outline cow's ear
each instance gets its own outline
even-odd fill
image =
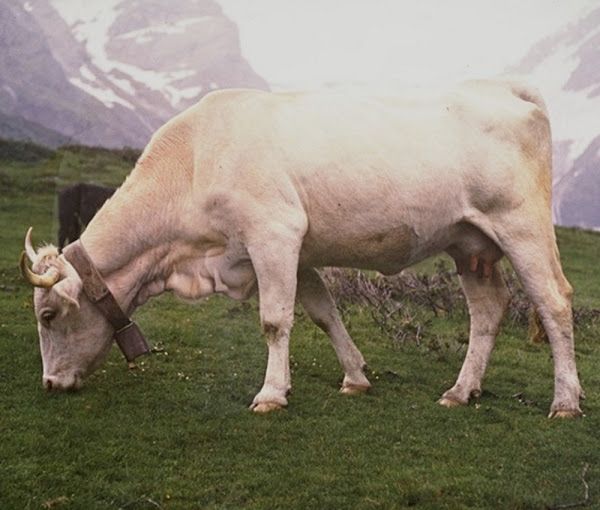
[[[75,306],[78,310],[80,306],[79,302],[79,298],[82,288],[82,283],[80,278],[72,276],[63,279],[54,285],[53,289],[56,293],[67,305],[66,312],[70,306]]]

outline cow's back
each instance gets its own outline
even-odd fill
[[[480,174],[491,168],[488,155],[492,152],[511,166],[514,162],[515,144],[535,158],[541,150],[539,142],[550,134],[543,102],[536,91],[513,82],[491,81],[469,81],[442,95],[372,96],[356,93],[329,92],[269,93],[257,91],[223,91],[205,97],[191,113],[188,121],[202,127],[196,131],[197,147],[206,157],[207,165],[198,165],[196,170],[203,174],[218,173],[219,177],[244,182],[244,174],[251,173],[251,177],[275,178],[284,173],[303,183],[338,189],[341,182],[357,182],[364,191],[365,176],[409,185],[414,179],[420,187],[428,176],[443,181],[447,176],[460,179],[476,165]]]

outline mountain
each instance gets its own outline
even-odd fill
[[[67,4],[62,0],[0,0],[0,81],[0,137],[33,140],[53,147],[67,142],[110,147],[143,147],[153,132],[167,120],[215,88],[244,87],[268,89],[267,83],[255,73],[242,56],[236,24],[225,17],[219,5],[212,0],[192,0],[174,3],[169,0],[125,0],[88,3],[78,16],[71,13],[72,3]]]
[[[572,166],[563,179],[554,186],[555,192],[558,200],[555,206],[559,223],[568,226],[577,226],[589,228],[600,229],[600,135],[593,140],[582,154],[574,161]]]
[[[578,20],[534,45],[522,60],[509,72],[524,75],[541,89],[549,109],[552,125],[554,144],[554,217],[556,223],[567,226],[576,226],[590,228],[600,228],[600,7],[592,10]]]
[[[140,134],[142,125],[123,107],[109,109],[97,99],[73,84],[49,43],[45,32],[33,13],[41,7],[47,7],[44,2],[31,2],[27,11],[21,4],[7,0],[0,0],[0,47],[11,49],[0,53],[0,115],[20,120],[22,134],[21,138],[55,145],[62,142],[62,137],[68,141],[90,144],[105,144],[109,146],[136,145],[152,131],[147,127],[144,133]],[[63,37],[70,44],[77,46],[66,26],[57,25],[55,37]],[[32,128],[35,124],[62,136],[53,141],[39,136],[39,131]],[[14,128],[12,124],[8,129],[3,129],[0,135],[7,137],[14,136]],[[46,24],[46,31],[51,29]],[[49,22],[54,18],[48,16]]]
[[[29,121],[19,116],[12,116],[0,112],[0,138],[8,140],[35,140],[36,142],[45,146],[54,148],[68,143],[69,138],[54,130],[46,128],[38,123]]]

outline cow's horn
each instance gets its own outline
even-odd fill
[[[20,267],[23,277],[31,284],[36,287],[49,288],[53,286],[60,278],[60,273],[56,268],[50,267],[44,274],[40,275],[33,272],[28,266],[27,262],[28,254],[24,251],[22,251],[20,259]]]
[[[31,236],[32,231],[33,227],[29,227],[29,228],[26,234],[25,241],[25,247],[26,253],[28,257],[32,263],[34,262],[36,257],[36,253],[32,245]]]

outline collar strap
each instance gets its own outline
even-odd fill
[[[90,301],[98,308],[114,329],[114,339],[129,363],[139,356],[150,352],[150,348],[140,329],[122,310],[98,270],[94,265],[79,239],[65,247],[63,254],[66,259],[75,269],[82,280],[84,292]]]

